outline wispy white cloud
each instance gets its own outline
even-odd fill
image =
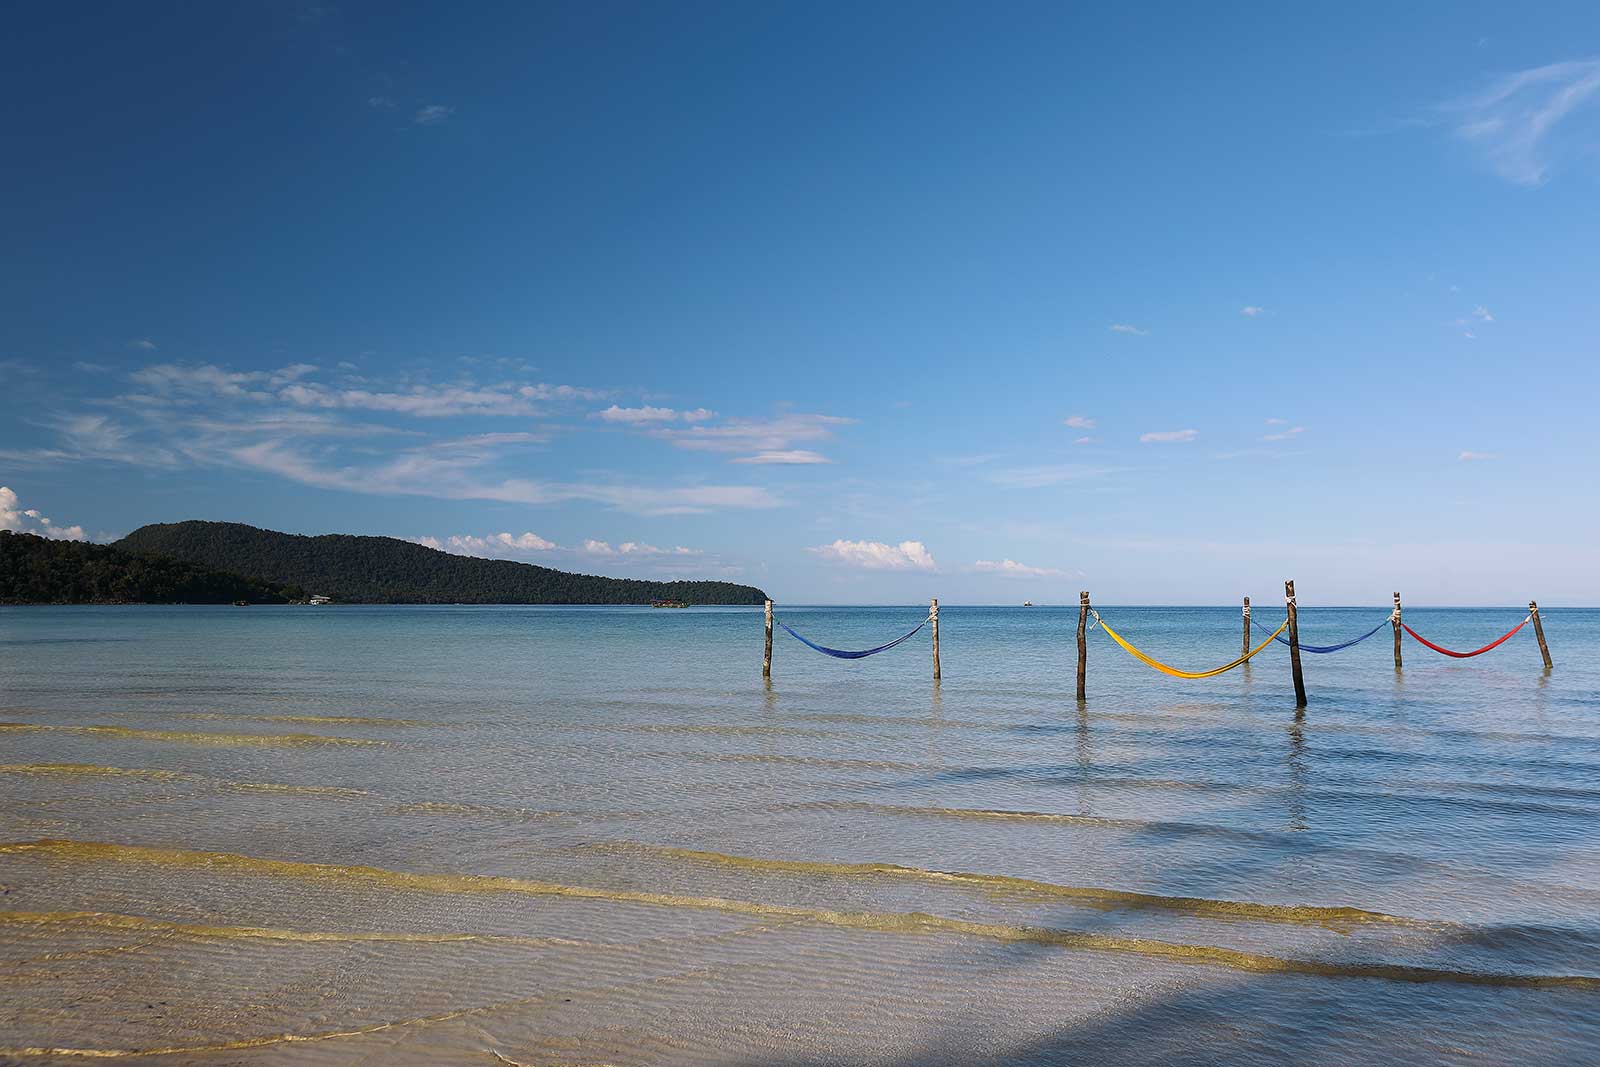
[[[1082,415],[1073,415],[1063,419],[1063,425],[1070,428],[1084,430],[1091,430],[1095,429],[1097,424],[1096,419]]]
[[[179,451],[160,443],[137,440],[129,429],[107,416],[96,414],[76,414],[46,418],[40,422],[56,434],[56,447],[0,450],[0,460],[23,465],[50,465],[83,461],[119,463],[143,467],[172,467],[180,461]]]
[[[1239,313],[1247,317],[1254,318],[1258,317],[1265,313],[1265,308],[1258,306],[1250,305],[1241,308]]]
[[[511,431],[474,434],[461,437],[434,442],[429,447],[439,450],[481,450],[493,448],[497,446],[536,443],[542,443],[550,439],[548,434],[536,431]]]
[[[1267,441],[1280,441],[1293,439],[1295,437],[1306,432],[1306,427],[1302,425],[1296,425],[1287,429],[1280,431],[1267,434],[1263,436],[1262,440]]]
[[[990,473],[989,481],[1002,488],[1019,489],[1047,488],[1072,482],[1097,479],[1118,472],[1118,468],[1081,463],[1060,463],[1056,464],[1040,464],[1001,469]]]
[[[381,110],[393,110],[396,106],[396,101],[387,96],[379,95],[369,96],[367,102],[369,107]]]
[[[33,508],[22,508],[17,492],[6,486],[0,484],[0,530],[33,534],[51,539],[75,541],[82,541],[87,538],[81,525],[61,525]]]
[[[1458,461],[1463,462],[1470,462],[1490,460],[1496,458],[1494,453],[1466,450],[1462,450],[1458,456]]]
[[[493,416],[532,416],[542,414],[541,402],[598,399],[603,392],[578,386],[510,382],[485,385],[473,382],[441,384],[424,383],[385,388],[348,385],[333,386],[313,379],[318,367],[299,362],[270,371],[234,371],[210,364],[164,364],[145,366],[128,377],[144,391],[119,398],[123,405],[192,404],[205,400],[235,400],[262,403],[279,402],[302,408],[329,410],[363,410],[428,418],[472,415]]]
[[[908,540],[893,545],[881,542],[840,540],[807,550],[831,562],[868,569],[895,570],[934,570],[937,566],[922,541]]]
[[[1152,431],[1141,434],[1139,439],[1141,443],[1183,443],[1195,441],[1199,435],[1199,431],[1194,429],[1182,429],[1167,431]]]
[[[148,338],[139,338],[128,341],[128,347],[135,349],[146,351],[153,351],[157,349],[157,344],[152,340]]]
[[[971,568],[978,573],[986,573],[1008,578],[1035,578],[1064,577],[1068,572],[1056,568],[1029,566],[1007,558],[997,561],[977,560]]]
[[[698,425],[681,428],[661,428],[650,431],[653,435],[683,449],[701,451],[732,453],[780,452],[790,450],[797,444],[830,440],[838,427],[852,424],[855,420],[839,416],[794,413],[767,419],[730,419],[716,425]]]
[[[1537,186],[1546,181],[1553,166],[1565,155],[1592,152],[1597,140],[1593,122],[1576,131],[1569,118],[1592,106],[1600,92],[1600,56],[1519,70],[1498,78],[1479,93],[1447,103],[1443,108],[1459,138],[1477,148],[1497,175],[1518,185]]]
[[[552,431],[546,427],[470,434],[382,451],[343,442],[379,435],[426,439],[426,432],[348,419],[351,410],[406,416],[489,416],[542,414],[539,404],[594,399],[599,392],[570,385],[460,382],[448,385],[330,385],[316,380],[317,367],[299,363],[271,371],[234,371],[212,365],[154,364],[131,375],[138,390],[97,402],[126,414],[124,422],[103,413],[74,414],[47,421],[61,440],[55,447],[0,451],[0,462],[42,465],[88,460],[171,467],[186,465],[257,470],[307,486],[356,493],[552,505],[581,501],[636,514],[665,515],[776,507],[780,501],[767,488],[749,485],[688,483],[650,485],[599,477],[544,479],[505,476],[504,465],[510,451],[546,441]]]
[[[106,416],[90,414],[65,416],[55,421],[55,425],[69,450],[87,457],[99,458],[122,457],[131,451],[129,432]]]
[[[1494,322],[1494,317],[1486,307],[1482,305],[1477,305],[1472,312],[1473,316],[1481,321],[1488,322]]]
[[[536,383],[520,385],[516,389],[517,394],[529,399],[546,401],[555,400],[559,401],[592,400],[602,399],[606,394],[606,390],[563,384]]]
[[[272,394],[265,390],[269,376],[266,372],[234,372],[209,364],[180,364],[164,363],[151,365],[132,372],[128,378],[147,391],[148,397],[177,398],[208,397],[270,399]]]
[[[136,467],[174,467],[181,458],[181,451],[165,444],[139,439],[130,428],[103,414],[69,414],[44,420],[45,425],[55,430],[60,447],[33,451],[30,455],[17,458],[44,462],[63,461],[121,462]]]
[[[663,549],[647,543],[629,541],[620,543],[617,550],[623,555],[646,556],[677,555],[698,555],[700,551],[681,546],[676,546],[670,549]]]
[[[1086,445],[1096,443],[1099,439],[1089,435],[1077,437],[1073,441],[1073,445]]]
[[[816,451],[799,449],[763,451],[751,456],[739,457],[729,461],[739,464],[805,465],[828,464],[834,462]]]
[[[677,577],[735,576],[742,571],[742,567],[696,549],[679,545],[671,548],[658,547],[643,541],[624,541],[615,545],[602,539],[586,538],[575,547],[567,548],[529,531],[518,535],[506,532],[481,536],[474,535],[424,536],[409,538],[415,543],[452,554],[493,559],[506,559],[568,569],[593,567],[598,560],[604,560],[606,569],[670,578]]]
[[[596,503],[622,511],[645,515],[691,514],[716,511],[763,509],[778,506],[779,500],[762,487],[714,485],[656,486],[586,482],[559,482],[517,478],[497,480],[482,478],[479,473],[494,453],[447,443],[407,451],[376,465],[327,465],[282,440],[270,440],[228,449],[217,461],[270,473],[308,486],[377,495],[425,496],[438,499],[481,500],[544,506],[576,501]]]
[[[715,412],[702,408],[684,410],[646,405],[634,408],[625,408],[614,404],[604,410],[594,413],[594,417],[608,422],[630,424],[670,423],[680,421],[688,423],[697,423],[707,421],[715,416]]]
[[[1122,323],[1116,323],[1109,326],[1109,330],[1113,332],[1130,335],[1144,336],[1148,335],[1148,330],[1142,329],[1134,325]]]
[[[437,104],[432,104],[420,108],[413,117],[414,124],[425,126],[436,125],[445,121],[455,112],[455,108]]]
[[[1001,457],[1000,453],[977,453],[964,455],[936,457],[936,462],[963,468],[970,468],[986,465]]]
[[[487,416],[533,416],[543,413],[532,394],[513,387],[437,386],[418,385],[402,391],[376,391],[358,388],[333,388],[317,383],[296,383],[283,388],[278,395],[283,400],[299,406],[329,409],[352,409],[394,413],[426,418],[470,415]]]

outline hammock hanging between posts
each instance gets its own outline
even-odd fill
[[[1495,641],[1476,650],[1469,652],[1459,652],[1450,650],[1435,644],[1420,636],[1406,624],[1402,623],[1402,627],[1416,640],[1427,647],[1441,654],[1455,658],[1471,658],[1487,652],[1499,646],[1519,631],[1531,621],[1533,616],[1531,612],[1523,621],[1510,631]]]
[[[1387,623],[1391,621],[1392,615],[1382,621],[1371,630],[1353,639],[1337,644],[1326,646],[1313,646],[1301,642],[1299,647],[1302,652],[1325,654],[1339,651],[1359,643],[1374,635]],[[1276,640],[1285,645],[1290,645],[1289,638],[1278,636]]]
[[[1183,671],[1156,660],[1134,647],[1104,622],[1098,614],[1091,609],[1091,613],[1100,629],[1104,630],[1115,642],[1137,659],[1159,672],[1175,677],[1190,679],[1201,679],[1219,675],[1235,668],[1249,660],[1266,647],[1288,627],[1287,619],[1277,630],[1253,649],[1228,664],[1208,671],[1194,672]]]
[[[916,628],[904,635],[886,644],[870,649],[858,651],[839,650],[819,645],[800,634],[781,620],[776,620],[779,626],[805,645],[819,652],[832,657],[844,659],[861,659],[893,648],[909,639],[927,625],[929,619],[925,618]]]

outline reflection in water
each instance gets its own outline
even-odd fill
[[[1403,725],[1406,721],[1406,676],[1403,669],[1394,668],[1391,675],[1391,701],[1389,709],[1389,717],[1392,722]]]
[[[944,756],[941,747],[944,733],[943,704],[943,694],[940,679],[934,679],[931,692],[929,707],[929,718],[924,751],[924,760],[930,765],[944,765]]]
[[[1090,778],[1093,767],[1089,715],[1086,701],[1078,701],[1075,737],[1076,758],[1079,783],[1086,783]],[[1093,816],[1093,807],[1088,791],[1080,786],[1077,792],[1077,813],[1081,816]]]
[[[1287,759],[1289,775],[1289,783],[1287,793],[1288,829],[1300,832],[1309,828],[1306,792],[1308,787],[1309,771],[1304,730],[1305,708],[1297,708],[1294,718],[1288,729],[1290,747]]]

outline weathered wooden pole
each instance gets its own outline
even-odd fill
[[[1250,649],[1251,619],[1251,611],[1250,598],[1246,595],[1243,599],[1243,630],[1242,655],[1247,654]]]
[[[1298,639],[1297,610],[1294,581],[1288,579],[1285,583],[1285,591],[1290,643],[1290,655],[1297,707],[1305,707],[1308,703],[1303,679],[1300,647]]]
[[[939,639],[939,604],[937,598],[932,598],[930,608],[930,615],[932,623],[932,646],[933,678],[936,683],[941,679],[940,650]]]
[[[1076,696],[1078,700],[1086,700],[1087,630],[1087,623],[1090,606],[1090,594],[1086,591],[1080,591],[1080,613],[1077,628],[1077,655]]]
[[[765,634],[763,667],[762,672],[764,678],[770,678],[772,658],[774,616],[772,600],[768,599],[765,603]]]
[[[1393,595],[1394,607],[1392,616],[1394,665],[1397,670],[1402,669],[1402,622],[1401,599],[1399,592],[1395,591]]]
[[[1539,614],[1536,602],[1530,600],[1529,609],[1535,629],[1535,634],[1543,660],[1544,666],[1547,670],[1553,668],[1553,664],[1544,635],[1541,618]]]

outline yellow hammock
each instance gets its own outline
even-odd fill
[[[1198,679],[1212,677],[1226,672],[1246,662],[1275,640],[1288,626],[1288,619],[1273,633],[1252,650],[1224,666],[1201,672],[1190,672],[1177,669],[1157,661],[1131,645],[1100,618],[1096,612],[1094,617],[1099,626],[1119,645],[1137,659],[1156,670],[1171,676],[1189,679]]]

